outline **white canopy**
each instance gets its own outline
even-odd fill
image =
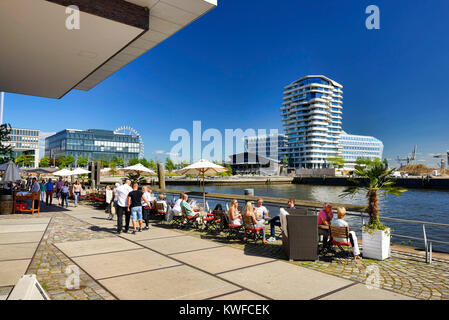
[[[52,175],[61,176],[69,176],[73,175],[73,172],[71,170],[65,169],[60,170],[52,173],[54,174]]]
[[[11,161],[10,160],[7,164],[5,171],[5,173],[2,179],[2,182],[4,183],[11,182],[15,182],[23,180],[19,174],[19,170],[21,170]]]
[[[135,171],[139,173],[145,172],[146,173],[153,174],[157,174],[154,171],[144,166],[140,163],[137,164],[132,166],[131,166],[123,168],[123,170],[130,171]]]
[[[73,175],[77,175],[86,174],[90,173],[91,171],[81,168],[77,168],[71,171]]]

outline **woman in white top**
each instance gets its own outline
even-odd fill
[[[113,200],[114,194],[113,190],[111,190],[110,186],[106,186],[105,193],[105,197],[106,207],[105,212],[108,213],[109,213],[109,220],[111,220],[113,219],[112,210],[111,211]]]
[[[235,199],[234,198],[231,202],[230,208],[229,209],[229,213],[231,224],[236,225],[242,225],[242,217],[238,210],[238,201]]]
[[[143,192],[142,198],[141,205],[142,203],[143,221],[144,219],[146,225],[144,228],[144,230],[148,230],[149,228],[149,224],[150,208],[144,199],[145,199],[149,202],[150,202],[154,200],[154,196],[149,188],[145,186],[143,186],[142,189],[142,194]]]

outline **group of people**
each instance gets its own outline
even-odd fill
[[[251,202],[247,202],[243,214],[238,211],[238,202],[235,198],[231,202],[229,210],[230,224],[238,226],[244,224],[245,220],[253,224],[255,228],[264,227],[262,228],[264,242],[272,242],[276,240],[275,233],[275,227],[277,226],[281,227],[280,215],[276,215],[276,216],[267,220],[269,211],[263,204],[263,199],[259,198],[256,205],[254,208]],[[361,259],[356,233],[354,231],[350,231],[348,223],[344,220],[346,215],[346,209],[342,207],[337,208],[337,215],[335,218],[332,209],[332,205],[329,203],[325,203],[322,210],[318,213],[318,234],[323,237],[323,246],[325,249],[329,249],[331,245],[330,232],[330,225],[347,228],[350,243],[353,249],[354,259]],[[270,224],[270,237],[266,240],[265,229],[265,223]],[[289,209],[295,209],[295,199],[289,199],[287,204]],[[339,243],[346,243],[347,239],[335,238],[333,240]]]
[[[63,207],[65,206],[68,207],[68,199],[71,191],[74,197],[75,203],[75,207],[77,207],[82,190],[82,184],[77,180],[72,186],[68,181],[64,181],[61,176],[58,181],[54,182],[51,178],[46,181],[44,178],[40,183],[36,178],[32,178],[30,185],[30,192],[36,193],[39,192],[40,194],[40,200],[44,203],[44,197],[47,206],[52,204],[55,193],[58,199],[58,204]]]
[[[326,203],[323,208],[318,215],[318,233],[323,236],[323,246],[325,249],[329,249],[331,245],[330,232],[329,230],[330,226],[334,226],[343,227],[347,229],[349,237],[350,242],[353,250],[353,254],[355,259],[360,259],[360,252],[359,248],[356,234],[354,231],[350,231],[348,223],[344,220],[346,215],[346,209],[343,207],[337,207],[337,217],[334,217],[331,203]],[[345,243],[348,239],[338,238],[331,239],[339,243]]]
[[[106,197],[106,212],[109,213],[109,219],[113,219],[112,208],[114,208],[117,218],[117,233],[128,233],[130,220],[131,220],[133,229],[132,232],[134,234],[149,229],[149,218],[152,210],[155,210],[156,204],[161,204],[165,211],[168,211],[168,205],[164,195],[160,194],[157,200],[150,188],[143,186],[141,190],[139,190],[139,184],[136,182],[132,183],[127,179],[123,185],[117,184],[113,190],[108,186],[105,191]],[[143,222],[145,222],[145,227],[143,226]]]

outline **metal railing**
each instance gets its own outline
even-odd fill
[[[425,251],[425,262],[431,264],[432,262],[432,242],[449,246],[449,241],[445,241],[433,239],[429,239],[427,233],[426,226],[441,227],[449,228],[449,224],[413,220],[385,217],[380,217],[380,220],[394,222],[410,224],[422,225],[423,236],[422,238],[416,237],[393,233],[390,234],[393,237],[423,242]],[[213,197],[206,194],[206,206],[208,206],[207,201],[223,202],[226,204],[233,198],[228,195],[218,196],[216,193]],[[365,219],[369,219],[368,215],[362,212],[347,211],[346,215],[361,218],[362,226],[365,224]],[[315,205],[309,205],[301,203],[299,206],[307,208],[311,213],[317,214],[322,208]],[[272,207],[284,207],[288,200],[286,198],[284,204],[277,202],[270,202],[269,200],[264,200],[264,203]],[[192,198],[202,200],[202,193],[195,191],[184,191]],[[183,191],[172,191],[166,190],[164,193],[173,197],[173,198]],[[242,200],[242,195],[235,195],[235,198]],[[341,206],[349,207],[354,205],[343,205]],[[265,199],[268,197],[262,196]],[[154,190],[157,192],[160,190]]]

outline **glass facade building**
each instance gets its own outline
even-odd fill
[[[31,161],[30,167],[38,167],[39,159],[39,137],[40,131],[33,129],[11,128],[10,139],[9,143],[5,143],[6,146],[8,144],[12,146],[12,156],[15,158],[19,157],[22,154],[28,156]],[[18,165],[21,166],[20,162]]]
[[[265,135],[246,137],[244,139],[244,144],[245,150],[249,153],[257,154],[270,159],[282,161],[285,154],[286,154],[288,145],[287,144],[287,136],[283,134],[268,134],[270,135]]]
[[[304,77],[292,83],[284,88],[283,105],[280,110],[285,133],[288,140],[287,152],[289,160],[289,167],[298,168],[311,168],[313,169],[330,167],[326,160],[330,157],[334,157],[340,154],[339,140],[342,129],[342,120],[343,86],[333,80],[321,75],[313,76]]]
[[[340,137],[341,154],[345,162],[345,170],[353,170],[355,165],[356,160],[359,158],[365,158],[373,160],[376,158],[382,159],[383,151],[384,147],[382,141],[376,138],[369,136],[354,135],[348,134],[343,131]]]
[[[114,133],[115,131],[95,129],[84,130],[66,129],[46,138],[45,141],[45,155],[51,159],[57,159],[62,156],[72,155],[76,159],[79,157],[87,157],[89,161],[107,159],[109,162],[113,157],[122,158],[126,164],[130,159],[139,157],[140,147],[139,136]]]

